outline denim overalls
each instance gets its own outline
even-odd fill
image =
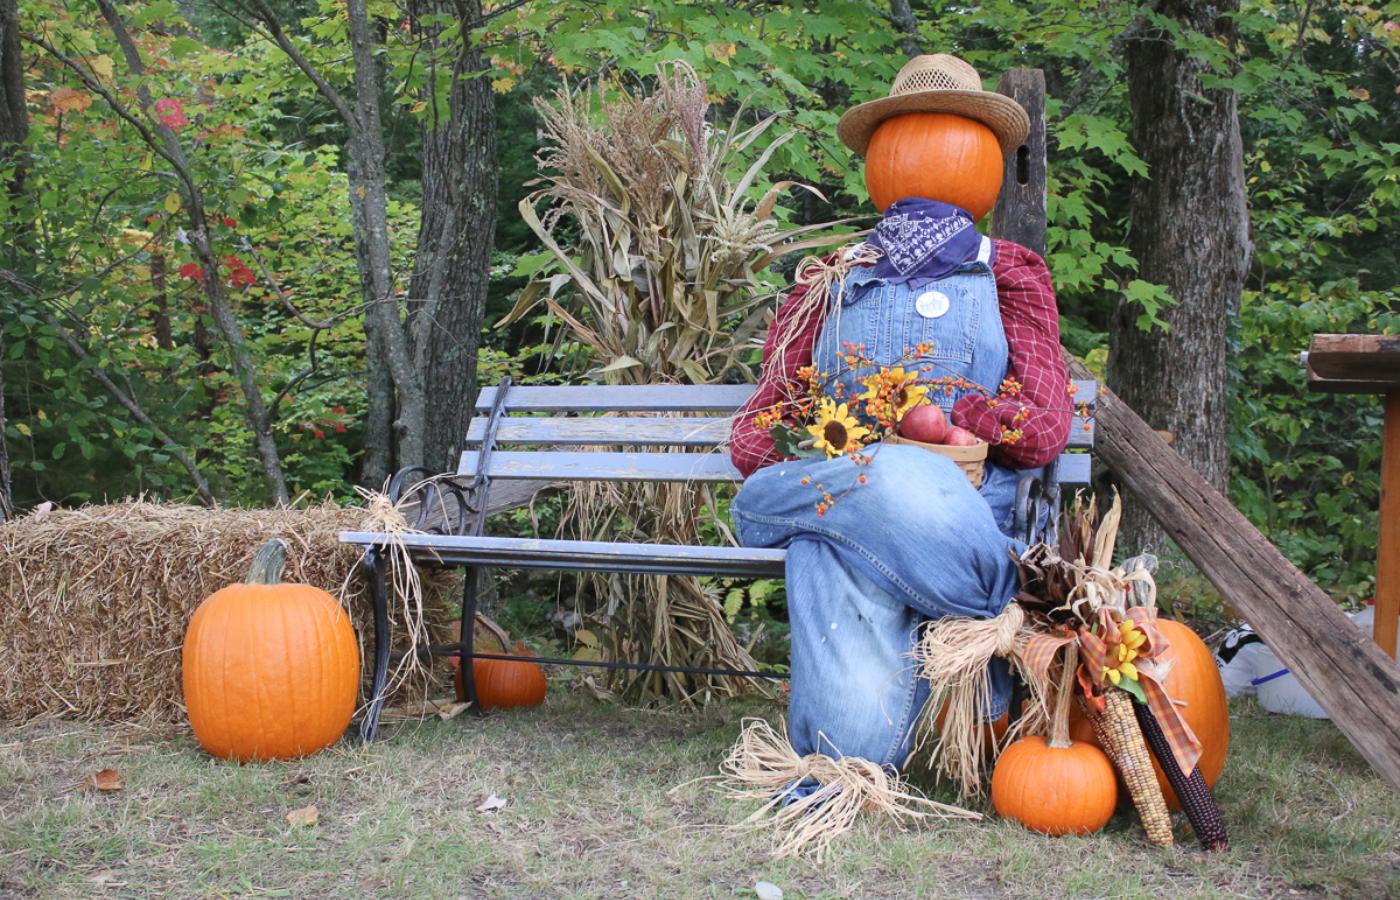
[[[913,725],[928,696],[927,683],[916,676],[909,654],[920,622],[949,615],[987,617],[997,615],[1020,586],[1009,551],[1023,549],[1011,536],[1016,472],[988,462],[983,487],[976,491],[955,463],[929,451],[905,445],[877,445],[868,450],[873,462],[860,468],[848,459],[783,461],[759,470],[747,480],[730,508],[737,535],[745,547],[787,547],[786,576],[792,659],[789,740],[798,754],[853,755],[900,769],[908,756]],[[877,364],[889,364],[921,342],[933,342],[933,353],[911,365],[934,364],[925,379],[959,375],[994,392],[1005,377],[1008,353],[990,262],[990,241],[984,238],[979,256],[942,279],[915,289],[873,278],[869,269],[855,269],[836,293],[813,354],[817,370],[836,374],[844,368],[837,355],[845,342],[865,345],[865,354]],[[993,719],[1005,711],[1010,679],[1003,661],[993,660]],[[816,513],[818,482],[837,499],[823,516]],[[936,398],[946,412],[964,391]],[[841,373],[850,397],[855,373]]]

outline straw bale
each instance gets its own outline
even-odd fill
[[[0,526],[0,722],[17,723],[49,715],[93,721],[182,720],[181,647],[188,620],[200,602],[219,588],[244,579],[255,551],[268,539],[281,536],[290,544],[284,580],[313,584],[343,598],[362,646],[363,691],[368,689],[373,633],[368,584],[358,564],[359,550],[339,544],[336,533],[364,526],[367,510],[330,504],[294,509],[209,509],[165,503],[133,501],[30,516]],[[425,573],[425,620],[440,624],[448,620],[449,577]],[[418,698],[439,687],[420,675],[397,684],[391,701]],[[391,603],[391,626],[397,636],[398,612]]]

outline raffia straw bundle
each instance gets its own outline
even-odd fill
[[[980,620],[950,616],[927,624],[911,652],[921,674],[930,684],[930,698],[916,728],[916,754],[929,747],[929,764],[940,778],[950,778],[964,798],[980,797],[984,788],[983,769],[1001,749],[1025,733],[1034,733],[1049,721],[1048,688],[1019,665],[1020,654],[1035,631],[1021,607],[1013,601],[995,618]],[[1028,702],[1018,721],[997,742],[985,718],[992,699],[989,663],[994,656],[1006,658],[1028,684]],[[989,738],[998,746],[987,747]]]
[[[312,584],[340,595],[356,627],[365,659],[372,659],[372,613],[366,583],[357,565],[360,550],[338,543],[337,532],[365,528],[371,518],[365,509],[323,505],[294,509],[214,510],[171,504],[134,501],[20,518],[0,527],[0,718],[14,724],[43,716],[63,716],[92,721],[130,720],[178,721],[182,718],[181,647],[187,621],[199,603],[212,592],[246,577],[253,554],[268,538],[281,537],[289,543],[285,580]],[[445,577],[427,578],[420,603],[424,621],[445,622],[449,594]],[[430,686],[426,673],[420,671],[396,684],[398,698],[421,697]],[[391,607],[391,628],[403,634],[404,613]]]
[[[898,777],[872,761],[856,757],[833,758],[822,754],[798,755],[786,738],[762,719],[746,719],[737,742],[721,767],[725,783],[738,798],[760,801],[763,805],[745,820],[742,827],[773,830],[774,856],[795,856],[809,853],[819,860],[833,841],[851,829],[859,813],[872,813],[895,823],[901,829],[932,819],[981,819],[981,814],[928,799]],[[796,782],[813,779],[820,784],[816,792],[787,803]]]

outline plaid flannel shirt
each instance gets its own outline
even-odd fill
[[[1048,269],[1039,254],[1012,242],[993,239],[992,266],[998,293],[998,304],[1009,347],[1008,376],[1022,385],[1017,401],[990,406],[983,396],[972,393],[961,398],[952,409],[951,420],[992,445],[992,459],[1011,468],[1031,468],[1047,464],[1061,453],[1067,442],[1073,417],[1073,400],[1069,391],[1068,374],[1060,346],[1057,304]],[[731,459],[745,477],[762,467],[781,460],[770,435],[753,424],[754,414],[791,396],[798,367],[809,365],[822,322],[814,321],[811,328],[798,334],[780,355],[773,336],[783,333],[786,320],[798,312],[807,287],[798,285],[779,310],[764,349],[764,368],[754,394],[735,419],[730,440]],[[1013,442],[1003,442],[1004,429],[1019,429],[1020,437]],[[1014,421],[1023,405],[1030,411],[1020,423]]]

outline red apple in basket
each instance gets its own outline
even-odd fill
[[[949,446],[974,446],[980,442],[976,436],[969,431],[961,427],[953,426],[946,431],[943,443]]]
[[[909,410],[900,421],[898,428],[899,435],[907,439],[928,443],[942,443],[948,430],[948,422],[942,409],[936,404],[929,403]]]

